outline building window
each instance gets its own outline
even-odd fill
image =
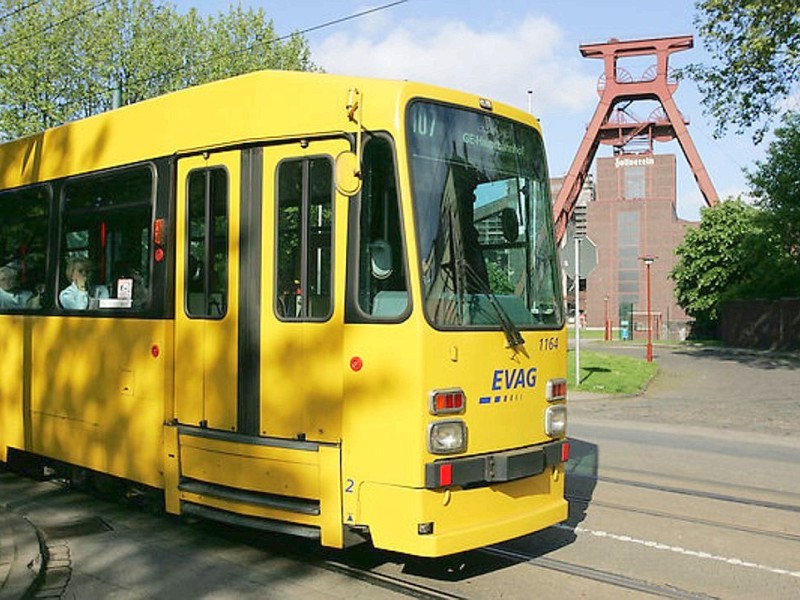
[[[617,292],[625,298],[627,302],[636,303],[639,290],[639,263],[638,259],[639,253],[640,232],[639,211],[620,211],[617,216],[618,249],[617,266]],[[633,168],[628,166],[625,170]]]
[[[646,189],[645,180],[646,166],[628,166],[624,168],[624,199],[643,199],[646,195]]]

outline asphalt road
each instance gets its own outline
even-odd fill
[[[681,345],[677,346],[654,346],[654,360],[659,366],[659,372],[643,395],[625,398],[607,398],[580,393],[571,395],[570,416],[576,419],[597,417],[606,420],[622,420],[701,427],[717,430],[767,434],[787,438],[800,438],[800,353],[778,354],[769,352]],[[596,351],[619,353],[644,358],[644,346],[623,344],[609,345],[600,342],[582,345]]]
[[[570,433],[572,452],[567,483],[571,509],[567,523],[493,547],[438,561],[423,561],[361,547],[347,552],[327,552],[295,540],[198,523],[188,523],[77,491],[56,481],[37,482],[0,472],[0,502],[28,516],[46,535],[52,558],[39,597],[80,598],[341,598],[469,598],[526,599],[545,596],[600,598],[794,598],[800,583],[800,357],[682,347],[655,349],[660,371],[644,395],[614,399],[572,393],[570,400]],[[642,347],[609,348],[609,352],[642,353]]]

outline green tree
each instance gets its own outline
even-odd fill
[[[783,101],[796,90],[800,74],[800,6],[796,0],[702,0],[696,3],[697,12],[695,19],[703,44],[712,56],[713,64],[693,64],[686,69],[696,81],[704,97],[703,102],[717,123],[716,133],[720,135],[733,125],[738,133],[755,126],[755,140],[760,141],[774,116],[780,113]]]
[[[754,252],[755,246],[760,247],[761,228],[759,224],[759,210],[739,199],[728,199],[713,207],[702,210],[699,227],[688,230],[682,242],[676,250],[678,261],[670,274],[675,283],[676,302],[693,318],[700,329],[714,331],[719,315],[719,306],[723,300],[729,298],[732,290],[739,286],[750,285],[759,264],[759,252]]]
[[[800,296],[800,113],[790,113],[784,117],[782,126],[775,130],[775,140],[770,143],[765,160],[757,162],[754,171],[748,173],[748,179],[761,211],[762,228],[768,241],[767,249],[771,257],[767,259],[769,269],[765,276],[770,285],[762,287],[762,292],[774,297],[785,296]]]
[[[20,7],[17,0],[0,0],[0,61],[0,139],[10,139],[110,109],[113,105],[115,89],[120,89],[122,104],[128,104],[185,87],[261,69],[317,70],[311,60],[307,42],[299,33],[280,38],[264,11],[231,6],[227,12],[203,18],[193,9],[184,14],[179,13],[173,5],[152,0],[46,0]]]

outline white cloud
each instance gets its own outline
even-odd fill
[[[787,96],[778,99],[776,103],[776,107],[779,113],[796,112],[800,107],[800,89],[795,85],[793,89]]]
[[[549,18],[529,16],[501,28],[477,30],[460,21],[382,23],[371,22],[369,28],[361,28],[355,32],[334,34],[312,45],[313,60],[328,72],[332,73],[414,80],[458,89],[490,97],[526,109],[528,101],[527,90],[533,89],[534,112],[539,116],[566,112],[589,113],[597,103],[595,88],[597,75],[586,75],[581,71],[578,50],[564,42],[564,32]]]

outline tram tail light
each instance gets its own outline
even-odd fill
[[[466,451],[467,441],[467,431],[466,424],[460,420],[445,420],[432,423],[428,426],[428,449],[431,454],[454,454]]]
[[[429,412],[434,415],[447,414],[454,414],[463,413],[465,406],[465,395],[462,389],[454,388],[452,389],[434,390],[430,393],[429,400]]]
[[[452,463],[443,463],[439,465],[439,485],[443,487],[450,486],[452,483],[452,473],[453,467]]]
[[[567,395],[567,380],[563,378],[559,378],[548,380],[546,386],[546,398],[549,403],[566,399]]]
[[[563,404],[556,404],[548,407],[545,412],[545,431],[548,436],[553,437],[558,437],[562,436],[566,433],[567,417],[567,407]]]

